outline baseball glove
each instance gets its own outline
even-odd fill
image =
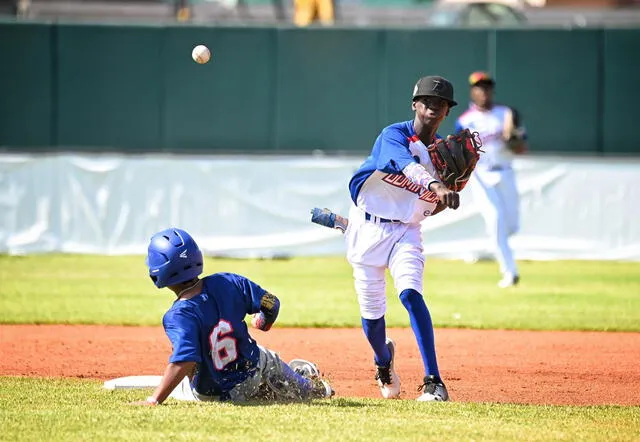
[[[458,192],[462,190],[466,185],[480,157],[482,143],[477,132],[470,132],[468,128],[455,135],[450,135],[445,139],[440,139],[428,146],[428,150],[431,160],[437,171],[443,183],[451,190]]]
[[[505,114],[505,119],[503,127],[504,132],[503,137],[508,148],[515,153],[521,153],[523,150],[523,142],[525,139],[525,131],[521,123],[521,117],[519,112],[513,108],[509,108]]]

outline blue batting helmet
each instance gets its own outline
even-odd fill
[[[153,235],[150,241],[146,263],[149,269],[149,275],[156,287],[161,288],[191,280],[201,274],[203,270],[203,258],[202,253],[194,240],[186,231],[176,228],[171,228],[159,232]]]

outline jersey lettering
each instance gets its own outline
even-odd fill
[[[417,184],[411,182],[406,176],[398,174],[387,174],[381,179],[386,183],[399,188],[403,188],[412,193],[420,195],[419,199],[429,203],[433,203],[438,201],[438,197],[434,192],[428,191],[421,186]]]
[[[412,193],[416,194],[420,194],[423,189],[423,187],[419,185],[412,183],[406,176],[398,174],[387,174],[381,179],[386,183],[399,188],[403,188]]]
[[[233,328],[229,322],[225,320],[221,320],[213,329],[209,339],[211,350],[211,355],[213,360],[214,368],[219,371],[223,370],[225,366],[234,361],[238,358],[236,339],[231,336],[226,336],[233,332]]]
[[[419,198],[419,199],[428,203],[437,203],[439,199],[437,195],[433,192],[429,191],[425,191]]]

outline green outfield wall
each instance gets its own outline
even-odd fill
[[[391,122],[411,118],[410,97],[415,79],[424,74],[440,74],[453,81],[459,103],[441,130],[451,132],[454,120],[465,108],[468,100],[467,76],[472,70],[487,69],[494,73],[498,82],[497,99],[521,110],[530,134],[532,151],[601,154],[640,153],[640,144],[628,133],[638,118],[636,107],[640,97],[640,29],[522,30],[313,29],[143,25],[139,26],[10,22],[0,23],[0,145],[5,150],[42,150],[214,152],[308,152],[316,148],[331,152],[368,150],[380,129]],[[201,42],[213,50],[213,60],[206,65],[198,65],[190,59],[191,48]]]

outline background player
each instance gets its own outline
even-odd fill
[[[436,358],[432,319],[422,296],[424,261],[420,222],[447,207],[457,209],[459,205],[459,194],[442,184],[427,151],[427,146],[435,141],[438,127],[456,103],[453,98],[453,85],[445,79],[437,76],[426,76],[417,81],[413,92],[412,109],[415,113],[414,119],[390,125],[383,130],[376,140],[370,155],[355,173],[349,185],[353,205],[350,211],[345,236],[348,260],[352,266],[364,332],[373,350],[377,379],[383,398],[394,398],[400,395],[400,380],[394,369],[395,343],[386,337],[385,314],[386,310],[385,269],[389,268],[401,301],[409,314],[410,320],[422,357],[426,374],[418,401],[446,401],[450,397],[440,375]]]
[[[253,314],[252,326],[267,332],[277,319],[280,303],[276,297],[245,277],[230,273],[217,273],[198,279],[203,270],[203,254],[187,231],[173,228],[156,233],[151,239],[148,249],[147,264],[150,276],[157,288],[169,287],[178,298],[163,317],[164,329],[173,346],[173,351],[160,384],[151,396],[136,405],[156,405],[162,403],[185,377],[189,378],[194,400],[227,400],[239,402],[252,398],[267,399],[303,399],[332,397],[333,392],[328,383],[321,379],[316,365],[298,358],[287,364],[281,361],[277,354],[258,345],[249,334],[244,318],[248,314]]]
[[[495,82],[487,72],[474,72],[469,76],[471,103],[469,109],[462,114],[456,122],[456,132],[468,128],[479,133],[482,140],[484,153],[477,164],[471,186],[475,199],[480,206],[485,223],[502,275],[498,285],[502,288],[516,285],[519,281],[520,277],[508,238],[519,230],[519,198],[512,163],[513,154],[521,154],[527,150],[526,133],[520,122],[516,111],[506,106],[494,103],[493,99]]]

